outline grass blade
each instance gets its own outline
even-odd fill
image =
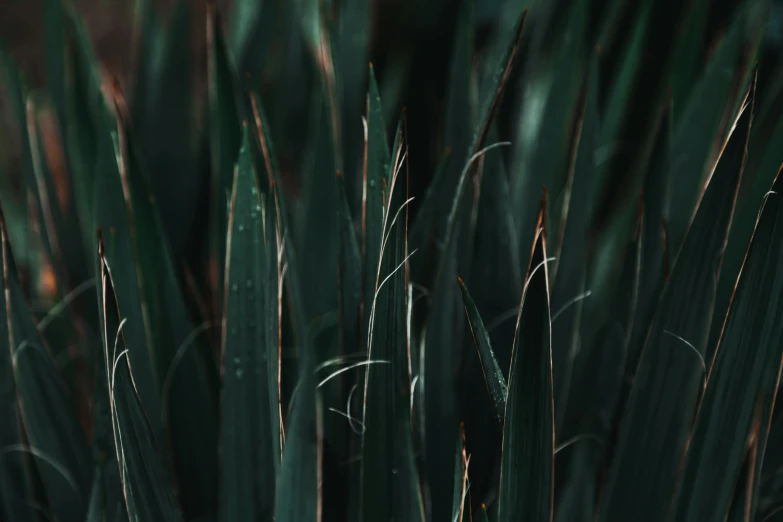
[[[45,8],[48,19],[51,15],[56,18],[62,16],[63,31],[55,30],[52,35],[62,34],[64,41],[48,43],[50,52],[64,52],[64,82],[65,118],[61,123],[64,127],[64,143],[68,152],[74,189],[74,198],[82,232],[82,239],[87,252],[95,252],[95,201],[94,201],[98,155],[98,126],[103,115],[104,99],[100,87],[99,67],[89,40],[88,34],[81,21],[73,11],[65,8],[60,0],[51,0]]]
[[[588,66],[585,42],[586,38],[588,1],[578,0],[569,7],[569,14],[550,53],[542,49],[539,55],[531,57],[526,67],[526,74],[521,96],[523,105],[517,123],[510,180],[514,218],[519,236],[520,257],[524,258],[532,241],[537,217],[537,189],[543,185],[549,190],[552,211],[547,226],[553,231],[551,247],[553,257],[559,257],[559,239],[562,216],[561,209],[565,200],[564,190],[567,180],[575,125],[579,115],[582,79]]]
[[[27,306],[7,241],[7,229],[4,220],[0,225],[2,230],[3,272],[5,303],[4,308],[7,314],[6,331],[11,358],[16,397],[28,445],[4,446],[3,453],[23,452],[31,456],[41,477],[51,512],[61,521],[82,521],[85,515],[92,473],[89,448],[85,435],[65,386],[37,329],[35,321]],[[11,457],[11,464],[17,459]],[[13,420],[8,426],[13,427]]]
[[[105,348],[106,372],[110,396],[113,431],[126,505],[130,522],[139,522],[153,520],[164,522],[182,522],[182,518],[169,485],[147,417],[137,394],[126,337],[123,327],[125,320],[120,320],[121,315],[114,289],[115,279],[105,253],[103,241],[99,237],[99,255],[101,270],[101,289],[104,305],[102,312],[103,320],[103,343]]]
[[[599,516],[600,521],[633,519],[640,522],[661,520],[665,516],[675,484],[678,467],[690,428],[694,409],[704,381],[703,356],[705,352],[721,259],[731,222],[736,196],[744,165],[747,140],[752,119],[752,108],[748,107],[738,116],[734,130],[727,141],[702,198],[669,277],[644,346],[635,380],[631,390]],[[655,415],[657,420],[651,430],[649,415]]]
[[[468,479],[468,469],[469,459],[466,452],[464,426],[461,426],[457,440],[457,446],[455,454],[454,481],[453,490],[454,494],[454,498],[452,506],[452,514],[451,518],[452,522],[462,522],[465,512],[469,514],[470,506],[467,495]]]
[[[762,456],[767,439],[780,373],[782,337],[778,288],[783,284],[779,276],[783,253],[779,236],[783,232],[780,201],[776,196],[783,188],[783,181],[779,173],[762,207],[723,328],[718,348],[711,365],[706,391],[700,405],[673,508],[673,521],[697,519],[707,521],[724,519],[732,490],[740,483],[739,476],[747,451],[746,442],[754,429]],[[754,426],[760,421],[761,428]]]
[[[312,350],[311,335],[303,298],[297,254],[291,236],[291,228],[276,158],[265,115],[256,93],[251,92],[250,97],[258,139],[270,188],[273,192],[276,217],[280,228],[280,241],[284,250],[283,260],[288,266],[285,279],[294,332],[299,349],[299,377],[286,429],[285,444],[275,500],[275,520],[281,522],[318,521],[322,508],[322,485],[323,425],[321,399],[316,390],[314,354]]]
[[[367,135],[365,141],[365,157],[363,187],[362,228],[362,244],[364,275],[363,286],[364,290],[362,306],[363,314],[362,337],[362,348],[366,350],[369,333],[370,313],[375,294],[383,233],[385,210],[383,197],[385,187],[389,185],[388,173],[397,166],[390,166],[390,157],[380,97],[373,67],[371,65],[369,75],[369,88],[367,96]]]
[[[520,304],[509,376],[508,399],[506,404],[498,504],[498,522],[508,522],[520,520],[552,520],[554,477],[554,421],[551,358],[551,334],[549,310],[549,288],[545,231],[546,215],[546,195],[541,203],[525,286]]]
[[[407,188],[407,170],[402,174],[396,167],[401,160],[402,143],[400,142],[387,176],[390,183],[384,184],[382,196],[385,201],[382,242],[374,287],[375,293],[370,309],[370,319],[368,361],[388,361],[388,363],[371,365],[366,370],[364,410],[363,414],[365,429],[362,448],[361,521],[397,520],[424,521],[422,498],[414,457],[411,417],[411,367],[408,328],[408,255],[406,237],[408,221],[406,200]]]
[[[6,298],[0,300],[0,417],[3,421],[0,430],[0,447],[2,451],[0,471],[0,515],[7,520],[18,520],[22,522],[33,522],[37,517],[25,502],[30,500],[30,476],[25,453],[19,452],[8,452],[5,448],[21,447],[23,441],[22,422],[15,386],[13,362],[14,349],[12,349],[9,315]],[[4,216],[0,216],[3,220],[0,224],[0,244],[3,266],[3,281],[7,280],[11,263],[9,240],[7,234]]]
[[[114,165],[101,177],[102,190],[97,207],[106,220],[116,220],[118,227],[101,221],[101,229],[108,232],[106,237],[121,241],[120,235],[129,234],[130,254],[126,257],[113,257],[112,241],[107,241],[106,254],[116,273],[122,271],[130,275],[130,279],[115,283],[118,300],[129,305],[123,309],[129,318],[137,317],[142,321],[127,325],[127,335],[133,334],[148,347],[157,387],[150,393],[159,403],[164,438],[156,439],[169,447],[178,487],[178,496],[186,516],[192,517],[216,513],[217,456],[214,450],[217,446],[217,414],[216,385],[210,358],[196,335],[186,306],[175,265],[154,198],[150,199],[147,180],[141,170],[134,141],[127,124],[124,104],[120,93],[115,92],[119,118],[116,129],[111,131],[116,140],[112,149]],[[145,355],[133,353],[134,345],[129,353],[131,364]],[[131,308],[136,294],[139,309]]]
[[[695,87],[674,134],[670,159],[669,178],[672,185],[668,231],[670,245],[676,252],[682,241],[693,212],[694,204],[704,185],[704,176],[710,173],[705,171],[712,161],[713,148],[726,132],[727,122],[735,108],[737,93],[744,85],[744,79],[751,66],[755,51],[743,49],[747,42],[754,41],[758,45],[763,25],[752,17],[751,1],[741,7],[730,28],[710,62],[703,77]]]
[[[464,207],[468,176],[475,168],[475,162],[483,153],[481,148],[488,134],[491,121],[501,100],[515,60],[526,10],[517,22],[514,38],[505,49],[487,58],[487,62],[494,72],[482,87],[476,127],[469,146],[466,161],[456,181],[456,185],[442,234],[435,240],[435,244],[443,244],[439,255],[432,265],[436,267],[429,310],[438,310],[428,320],[424,359],[425,449],[428,483],[431,493],[434,520],[443,520],[449,516],[448,503],[453,496],[449,471],[452,455],[442,441],[447,439],[458,427],[457,400],[454,385],[459,354],[455,350],[462,331],[458,325],[462,318],[458,310],[459,304],[458,287],[454,284],[457,274],[458,230],[470,224]],[[414,281],[417,273],[414,263],[413,270]]]
[[[599,138],[599,80],[598,57],[593,55],[588,71],[584,77],[579,102],[580,106],[574,130],[571,151],[570,179],[565,182],[560,229],[553,229],[561,237],[555,238],[562,243],[554,265],[551,301],[558,327],[553,330],[552,346],[553,386],[557,414],[556,425],[560,430],[563,426],[565,413],[568,409],[568,399],[573,377],[575,353],[578,348],[579,336],[585,303],[582,299],[588,299],[592,293],[586,286],[587,249],[589,220],[592,211],[590,198],[585,197],[593,183],[596,171],[594,157]]]
[[[492,349],[489,336],[475,304],[462,280],[458,279],[460,289],[467,317],[482,366],[487,387],[496,416],[497,427],[502,430],[505,412],[507,396],[506,381]]]
[[[210,278],[217,310],[217,300],[224,294],[221,287],[224,270],[228,207],[232,187],[234,166],[242,139],[235,86],[236,79],[231,58],[228,53],[222,30],[218,13],[214,4],[209,2],[207,18],[208,75],[208,97],[210,140],[211,174],[210,190],[211,194],[210,245]]]
[[[361,117],[363,106],[362,102],[367,89],[368,80],[367,73],[372,25],[371,20],[373,4],[364,0],[350,0],[339,3],[339,25],[336,31],[336,52],[337,70],[341,86],[341,111],[340,116],[344,146],[343,153],[346,184],[349,188],[347,194],[349,201],[356,204],[351,207],[359,209],[357,198],[362,183],[360,158],[362,147],[362,134]]]
[[[304,356],[301,369],[301,375],[288,423],[285,446],[275,502],[275,520],[279,522],[316,522],[321,519],[322,457],[323,426],[322,409],[315,385],[315,378],[311,355]]]
[[[150,188],[157,201],[167,203],[160,207],[161,220],[174,252],[180,253],[189,237],[188,230],[195,217],[202,178],[198,177],[203,169],[199,169],[193,160],[191,145],[194,136],[193,99],[190,65],[191,53],[190,29],[192,8],[188,0],[178,0],[171,11],[170,19],[165,26],[157,18],[156,8],[152,2],[144,2],[145,15],[141,33],[141,54],[138,60],[136,84],[133,93],[131,112],[139,143],[140,158],[149,172]]]
[[[235,171],[230,208],[226,253],[226,269],[222,355],[221,466],[221,520],[272,520],[276,477],[280,467],[282,439],[279,398],[278,286],[278,269],[277,240],[274,210],[259,190],[249,152],[248,133],[245,126],[243,142]]]

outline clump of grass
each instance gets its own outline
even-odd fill
[[[137,59],[126,99],[118,80],[104,78],[81,18],[69,1],[46,1],[46,87],[30,89],[24,67],[2,50],[0,75],[11,146],[0,148],[0,231],[4,296],[0,301],[0,519],[18,521],[459,521],[768,521],[782,512],[783,419],[775,405],[783,359],[783,213],[781,201],[783,75],[774,24],[781,12],[763,0],[736,0],[724,9],[707,2],[600,1],[409,3],[392,13],[383,1],[236,1],[225,26],[212,2],[206,11],[206,100],[193,97],[189,2],[180,0],[166,22],[147,0],[136,2]]]

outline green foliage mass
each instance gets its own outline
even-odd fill
[[[764,0],[606,0],[504,1],[236,0],[224,20],[212,2],[196,25],[194,2],[179,0],[167,18],[148,0],[133,2],[134,65],[124,84],[105,73],[77,10],[66,0],[45,0],[43,14],[46,82],[33,89],[26,66],[1,49],[0,228],[3,292],[0,301],[0,520],[11,522],[385,522],[767,522],[783,519],[783,414],[775,404],[783,362],[783,6]],[[194,62],[192,27],[205,31],[204,57]]]

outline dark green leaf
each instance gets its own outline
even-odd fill
[[[390,169],[395,169],[396,165],[390,165],[390,158],[381,103],[373,67],[370,67],[367,100],[367,133],[365,144],[365,160],[363,180],[362,244],[364,275],[362,344],[362,348],[366,348],[369,331],[371,306],[375,294],[384,225],[384,191],[387,190],[389,180],[387,176]]]
[[[126,125],[120,120],[118,153],[122,163],[119,167],[124,176],[123,193],[132,221],[130,227],[137,264],[136,272],[142,299],[142,313],[151,336],[148,340],[158,358],[155,362],[162,380],[160,389],[164,426],[171,449],[178,479],[179,495],[185,514],[190,517],[214,513],[216,509],[217,457],[214,450],[217,446],[217,403],[212,361],[199,340],[199,334],[205,330],[203,326],[195,327],[190,319],[169,245],[155,200],[150,195],[147,180],[140,168],[136,149]]]
[[[461,335],[458,288],[456,284],[458,252],[458,230],[466,230],[471,233],[469,216],[464,210],[464,197],[468,187],[468,175],[471,170],[489,131],[489,126],[502,97],[517,51],[526,10],[517,22],[513,40],[508,43],[506,48],[486,60],[494,73],[481,90],[484,95],[480,101],[476,128],[471,138],[465,164],[459,174],[443,231],[433,241],[440,251],[433,264],[436,268],[429,310],[435,310],[427,324],[423,373],[424,377],[425,421],[424,431],[426,435],[425,452],[427,464],[428,485],[431,490],[433,517],[435,521],[446,520],[449,515],[448,502],[453,496],[449,471],[452,456],[444,442],[458,426],[457,401],[454,384],[459,354],[457,349]],[[413,277],[415,282],[416,272],[414,263]]]
[[[145,14],[141,34],[142,42],[132,106],[133,121],[139,141],[140,158],[149,173],[151,191],[158,201],[167,202],[160,208],[161,218],[174,252],[180,252],[188,236],[188,229],[194,219],[201,183],[197,175],[202,171],[194,165],[191,150],[194,124],[190,63],[192,53],[189,35],[192,4],[186,0],[179,0],[173,9],[169,23],[164,27],[157,18],[153,2],[144,2]]]
[[[20,444],[3,448],[3,453],[23,452],[30,455],[42,479],[51,512],[61,521],[81,521],[85,517],[92,474],[89,447],[72,402],[50,355],[41,338],[23,295],[16,270],[8,248],[4,223],[2,223],[3,265],[5,296],[5,309],[8,314],[7,325],[8,347],[12,356],[14,384],[28,445]],[[13,429],[13,420],[8,426]],[[5,418],[14,419],[12,414]]]
[[[453,490],[454,496],[452,507],[452,515],[451,520],[454,522],[462,522],[466,509],[469,514],[470,505],[468,501],[467,491],[468,467],[469,460],[466,453],[464,426],[461,425],[457,439],[455,457]]]
[[[402,143],[398,144],[390,170],[384,178],[390,180],[382,189],[382,200],[385,201],[383,231],[379,265],[376,271],[374,298],[369,309],[370,317],[369,344],[365,384],[364,419],[365,430],[362,447],[361,521],[397,520],[424,521],[423,505],[414,457],[411,423],[411,388],[408,308],[407,229],[407,170],[402,175],[394,166],[401,162]]]
[[[65,73],[64,114],[64,142],[70,163],[76,208],[86,251],[95,252],[95,198],[96,172],[98,172],[98,127],[103,117],[104,98],[100,88],[99,68],[91,46],[87,32],[81,21],[74,12],[65,9],[59,0],[51,0],[51,5],[46,6],[47,16],[62,17],[64,26],[63,33],[64,41],[49,43],[51,53],[60,48],[65,53],[64,68]],[[60,31],[54,31],[55,36]]]
[[[0,514],[4,519],[25,522],[31,522],[37,519],[27,502],[31,502],[29,478],[26,455],[17,449],[24,447],[21,421],[15,386],[13,362],[14,351],[10,336],[7,303],[4,297],[0,302],[0,417],[1,421],[0,426],[0,462]],[[0,227],[3,267],[10,267],[10,252],[4,216]],[[3,280],[7,280],[9,274],[4,269]]]
[[[553,321],[558,321],[552,333],[553,385],[557,416],[557,427],[562,428],[573,377],[573,366],[578,344],[585,299],[589,299],[591,294],[586,287],[587,248],[589,220],[592,211],[590,198],[586,197],[594,181],[595,171],[594,155],[599,139],[598,87],[599,73],[597,56],[593,56],[590,67],[583,80],[579,112],[572,139],[571,154],[576,156],[571,162],[569,176],[564,187],[561,230],[555,230],[560,235],[556,239],[562,244],[554,264],[551,303],[554,312]]]
[[[93,476],[93,480],[89,496],[89,502],[85,522],[102,522],[104,519],[106,509],[105,508],[104,493],[103,489],[104,483],[104,479],[101,467],[99,465],[94,472]]]
[[[716,299],[716,313],[720,317],[725,316],[746,251],[758,217],[758,210],[766,195],[783,160],[783,119],[778,117],[783,106],[783,95],[779,95],[774,103],[766,109],[757,110],[756,119],[749,139],[747,164],[726,249]],[[723,325],[720,321],[713,322],[709,348],[715,349]]]
[[[570,7],[569,18],[562,28],[554,50],[532,57],[526,68],[526,80],[521,88],[523,103],[517,125],[510,181],[513,205],[512,210],[519,237],[520,256],[524,257],[532,241],[537,217],[537,202],[538,187],[545,185],[549,191],[552,209],[547,226],[553,231],[552,253],[555,257],[559,256],[562,214],[561,209],[567,196],[564,191],[571,166],[570,157],[577,152],[572,147],[575,125],[578,121],[582,79],[588,64],[585,47],[588,2],[579,0]]]
[[[340,344],[347,353],[353,353],[364,347],[366,343],[360,337],[362,329],[360,322],[360,309],[362,298],[362,257],[353,221],[348,204],[344,177],[339,175],[338,180],[338,220],[340,232],[340,249],[338,263],[339,276],[340,332]]]
[[[554,477],[554,422],[551,357],[551,333],[550,329],[548,263],[545,233],[546,211],[546,195],[541,203],[525,286],[520,304],[512,356],[504,424],[498,511],[498,522],[508,522],[522,520],[552,520]]]
[[[131,350],[128,346],[124,328],[126,321],[121,312],[117,298],[114,293],[115,273],[104,254],[103,242],[99,239],[99,254],[101,270],[101,291],[104,299],[103,318],[103,336],[108,384],[110,393],[113,431],[117,447],[118,463],[130,522],[155,520],[163,522],[181,522],[182,518],[169,485],[147,417],[136,392],[135,379],[132,373],[132,361],[128,356]]]
[[[263,22],[263,15],[265,11],[265,7],[272,5],[272,2],[261,0],[240,0],[234,3],[231,23],[231,27],[229,33],[231,37],[231,48],[233,55],[237,57],[239,65],[244,63],[245,54],[250,51],[249,47],[254,43],[255,37]],[[240,72],[247,72],[241,68]]]
[[[502,428],[504,419],[507,395],[507,390],[505,378],[496,359],[491,346],[489,335],[474,302],[462,280],[458,279],[460,289],[467,317],[479,355],[488,391],[495,411],[498,428]]]
[[[671,78],[673,105],[675,113],[674,121],[679,121],[681,115],[688,105],[688,100],[699,76],[703,59],[703,55],[706,45],[707,29],[709,13],[709,2],[705,0],[697,0],[690,3],[684,18],[683,28],[680,32],[672,65]]]
[[[737,191],[742,174],[752,111],[746,108],[737,119],[735,128],[725,145],[673,267],[648,335],[628,402],[599,516],[600,521],[626,520],[657,521],[665,517],[690,427],[694,410],[704,379],[704,357],[722,256],[731,221]],[[651,425],[649,419],[655,416],[656,422]]]
[[[299,381],[296,386],[285,436],[285,444],[275,500],[275,520],[279,522],[314,522],[321,511],[321,489],[323,426],[321,400],[316,391],[314,354],[299,275],[298,257],[291,236],[291,230],[276,159],[264,112],[255,93],[250,92],[250,99],[269,186],[274,196],[275,210],[282,237],[284,260],[288,267],[285,279],[295,336],[299,349]]]
[[[222,477],[221,482],[221,519],[227,521],[243,519],[272,520],[276,476],[280,468],[282,434],[280,422],[279,384],[278,297],[278,268],[276,222],[274,210],[267,197],[260,194],[250,156],[247,127],[235,172],[230,208],[227,247],[222,357],[223,367],[221,442]]]
[[[314,369],[312,362],[313,355],[304,353],[301,363],[301,376],[294,395],[287,429],[282,463],[275,502],[275,521],[280,522],[318,522],[321,509],[321,483],[323,427],[322,410],[316,388]],[[302,350],[309,350],[306,343]]]
[[[783,180],[779,173],[763,205],[736,287],[717,350],[711,366],[706,390],[698,411],[674,505],[674,521],[697,519],[707,521],[724,519],[732,491],[739,482],[739,474],[747,451],[746,442],[754,433],[759,447],[765,448],[783,357],[783,334],[778,297],[783,280],[779,277],[783,254],[781,235],[783,231],[783,214],[778,196],[783,189]]]
[[[694,204],[702,189],[707,169],[713,162],[715,142],[721,141],[728,128],[728,121],[734,112],[737,95],[744,86],[744,80],[756,51],[743,47],[759,44],[763,24],[754,16],[750,2],[741,8],[698,84],[694,88],[681,120],[676,125],[672,143],[669,171],[669,182],[672,186],[667,227],[669,243],[675,251],[679,248],[693,214]]]
[[[217,416],[214,378],[198,338],[203,329],[194,330],[185,304],[176,269],[155,203],[151,200],[144,175],[140,169],[135,146],[124,119],[116,122],[107,113],[99,147],[99,164],[104,166],[98,181],[96,215],[99,227],[104,231],[105,254],[114,271],[114,289],[128,323],[123,331],[128,341],[130,363],[133,367],[135,385],[158,443],[170,442],[183,508],[189,517],[215,512],[217,475]]]
[[[224,269],[227,224],[228,216],[228,204],[232,186],[234,166],[242,139],[239,121],[238,100],[236,93],[236,79],[232,61],[227,50],[215,5],[210,2],[207,23],[208,67],[208,95],[211,167],[210,200],[211,207],[210,232],[210,278],[215,300],[223,295],[221,286]]]
[[[344,148],[343,152],[345,173],[349,190],[347,195],[350,202],[360,201],[358,189],[362,187],[361,174],[362,128],[361,124],[362,104],[367,84],[367,64],[369,57],[370,34],[372,26],[371,15],[373,4],[364,0],[347,0],[339,3],[339,26],[337,30],[337,52],[335,56],[338,75],[340,79],[342,136],[344,137]],[[357,203],[353,208],[360,208]]]
[[[666,235],[666,218],[670,189],[666,173],[671,143],[671,107],[669,104],[662,115],[653,150],[652,157],[644,182],[643,190],[644,208],[644,221],[640,284],[636,315],[634,322],[627,367],[629,376],[635,373],[645,338],[658,305],[662,289],[668,276],[671,255]]]

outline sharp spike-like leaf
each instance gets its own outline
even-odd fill
[[[586,30],[588,1],[576,0],[569,9],[569,14],[561,30],[554,50],[531,57],[526,66],[521,98],[523,105],[517,122],[510,181],[513,205],[512,210],[519,237],[520,256],[524,258],[533,237],[537,214],[537,188],[544,185],[549,189],[551,210],[547,225],[553,232],[551,245],[552,255],[558,257],[560,247],[561,207],[567,202],[565,190],[570,166],[573,130],[580,111],[581,83],[588,65],[584,42]]]
[[[311,335],[303,296],[297,252],[291,237],[291,229],[275,153],[264,112],[256,94],[251,92],[250,97],[256,128],[269,186],[274,196],[274,205],[283,252],[282,257],[287,266],[285,281],[299,356],[299,379],[292,398],[293,402],[285,431],[285,443],[275,499],[275,520],[279,522],[313,522],[319,520],[322,507],[321,489],[322,485],[323,425],[321,400],[316,388],[314,355],[312,350]]]
[[[316,386],[313,364],[305,364],[312,359],[312,355],[305,355],[302,362],[301,375],[288,423],[283,459],[278,482],[275,504],[275,522],[318,522],[321,518],[322,500],[321,496],[322,482],[323,428],[322,409]]]
[[[6,300],[4,296],[0,301],[0,420],[0,446],[2,453],[0,460],[0,514],[4,519],[25,522],[37,520],[35,514],[27,503],[31,500],[29,479],[30,473],[27,464],[28,460],[26,453],[8,448],[21,448],[24,439],[15,385],[13,362],[15,349],[11,343],[9,314]],[[0,248],[2,248],[3,278],[4,282],[10,275],[7,271],[11,268],[10,247],[4,220],[0,225]]]
[[[396,165],[401,159],[402,145],[401,141],[385,178],[389,180],[383,187],[383,198],[386,202],[382,227],[383,232],[373,300],[370,307],[368,363],[376,362],[366,368],[365,395],[363,416],[365,429],[363,437],[362,452],[361,521],[399,520],[425,521],[420,488],[414,457],[411,417],[411,399],[410,350],[408,332],[408,278],[406,233],[408,224],[406,199],[407,189],[407,170],[397,169]]]
[[[724,521],[732,489],[741,482],[739,474],[747,454],[747,440],[754,440],[762,454],[755,465],[759,468],[766,443],[780,375],[783,341],[780,296],[781,280],[783,216],[777,195],[783,192],[783,178],[778,174],[764,202],[737,282],[716,353],[711,365],[706,389],[691,437],[672,513],[674,522],[690,520]],[[757,480],[752,474],[748,480]]]
[[[752,107],[743,107],[706,188],[662,294],[660,303],[646,340],[623,420],[616,451],[600,509],[599,520],[608,521],[631,519],[639,521],[658,521],[664,517],[674,489],[678,467],[686,442],[696,402],[701,391],[705,370],[703,362],[720,268],[745,159],[747,141],[752,119]]]
[[[507,390],[505,378],[496,359],[491,346],[490,338],[475,304],[462,280],[458,279],[460,289],[468,321],[479,356],[490,397],[495,411],[498,429],[502,429],[505,412],[507,396]]]
[[[281,436],[278,374],[279,370],[278,317],[278,267],[276,221],[274,210],[259,190],[250,156],[247,127],[245,129],[243,142],[235,171],[229,217],[226,253],[226,279],[224,283],[224,317],[222,355],[221,488],[221,520],[230,521],[246,518],[254,520],[272,520],[276,476],[279,470],[281,453]]]
[[[29,455],[40,475],[51,511],[57,519],[66,522],[83,520],[86,512],[92,473],[88,443],[70,397],[47,348],[40,336],[33,317],[24,298],[15,265],[11,257],[7,239],[6,226],[4,220],[0,225],[2,236],[2,252],[5,310],[7,314],[5,332],[12,365],[14,388],[27,443],[4,447],[2,453],[23,453]],[[9,471],[20,462],[11,456]],[[14,428],[13,420],[9,424],[10,429]]]
[[[754,16],[752,1],[741,7],[700,81],[694,88],[680,121],[676,125],[669,162],[669,182],[672,186],[668,222],[668,235],[671,247],[676,251],[682,242],[693,212],[693,206],[704,184],[705,171],[712,159],[715,141],[722,141],[721,131],[725,135],[728,120],[735,109],[735,103],[755,54],[754,49],[744,49],[746,45],[755,46],[759,44],[764,25],[758,16]]]
[[[590,197],[586,197],[594,180],[596,170],[594,156],[599,138],[599,82],[598,56],[593,56],[588,72],[585,74],[581,91],[580,112],[573,132],[572,159],[570,178],[564,187],[561,248],[553,265],[556,269],[552,285],[552,305],[557,323],[553,330],[552,347],[553,385],[557,416],[557,427],[562,428],[565,414],[568,409],[568,399],[573,379],[575,355],[577,350],[585,300],[590,298],[591,290],[586,287],[587,247],[589,224],[588,220],[592,212]]]
[[[189,36],[192,6],[187,0],[178,0],[173,8],[168,23],[164,25],[158,19],[154,2],[144,1],[141,34],[141,50],[137,65],[138,71],[131,110],[139,142],[139,155],[149,173],[150,189],[157,200],[167,202],[160,207],[161,220],[174,252],[180,253],[189,237],[188,228],[194,220],[202,178],[201,171],[193,160],[191,149],[194,127],[192,105],[193,96],[190,70],[192,66],[190,62],[191,44]]]
[[[124,329],[125,318],[120,319],[122,313],[114,289],[116,275],[104,254],[103,242],[99,239],[101,290],[104,300],[102,314],[102,334],[106,364],[106,375],[110,396],[113,431],[126,506],[130,522],[140,522],[152,520],[164,522],[181,522],[182,518],[169,485],[147,417],[137,394],[135,382],[132,372],[132,363]]]
[[[524,289],[519,309],[509,375],[508,396],[506,405],[498,505],[498,522],[507,522],[523,520],[551,521],[553,516],[554,460],[554,421],[551,356],[551,337],[549,303],[548,261],[545,235],[546,197],[542,201]]]
[[[208,52],[208,93],[211,171],[210,194],[211,213],[210,224],[210,274],[215,300],[222,296],[222,277],[224,270],[228,207],[233,178],[233,170],[242,137],[238,114],[234,66],[227,50],[217,11],[213,3],[209,3],[206,25]]]
[[[672,512],[673,520],[725,520],[732,491],[741,484],[740,473],[745,459],[749,457],[747,441],[751,440],[761,448],[765,447],[779,380],[783,346],[779,305],[780,265],[783,261],[781,249],[781,207],[776,195],[783,189],[779,173],[764,203],[737,284],[715,357],[712,363],[706,389],[690,441]],[[761,455],[755,465],[760,467]],[[752,474],[747,480],[756,480]]]
[[[425,412],[425,450],[427,466],[428,487],[431,491],[433,517],[436,522],[447,519],[449,513],[447,500],[452,498],[450,475],[448,471],[452,456],[443,442],[458,427],[457,399],[454,383],[459,355],[459,335],[462,331],[458,325],[462,318],[459,308],[458,288],[455,283],[458,267],[458,230],[470,225],[463,200],[468,188],[468,175],[475,167],[475,161],[481,156],[480,151],[489,131],[489,126],[502,97],[516,57],[526,10],[517,23],[514,38],[503,51],[487,58],[489,64],[493,64],[495,71],[481,91],[485,97],[479,101],[477,124],[467,151],[467,157],[457,178],[453,198],[450,202],[443,231],[434,243],[443,242],[435,262],[435,274],[429,311],[437,310],[437,314],[430,312],[426,332],[423,376]],[[413,275],[415,279],[417,272],[414,265]]]
[[[217,409],[213,368],[187,310],[168,242],[154,199],[150,198],[147,181],[139,163],[134,141],[123,115],[123,105],[120,93],[116,93],[120,116],[116,129],[108,130],[115,138],[111,150],[113,163],[102,176],[97,208],[101,227],[105,234],[107,258],[116,272],[128,274],[129,278],[115,281],[117,297],[129,319],[127,335],[135,334],[140,346],[131,345],[129,354],[131,363],[151,364],[157,387],[150,394],[160,405],[159,421],[164,426],[163,438],[155,438],[159,445],[169,445],[179,488],[179,497],[187,517],[214,513],[216,509],[217,459],[214,449],[217,445]],[[130,247],[129,251],[115,250],[115,245],[124,242]],[[154,427],[153,411],[144,404]],[[139,387],[140,381],[134,369],[134,377]],[[148,351],[134,352],[144,346]]]
[[[347,187],[346,193],[349,201],[356,204],[351,208],[359,208],[362,182],[360,157],[362,148],[362,127],[360,117],[364,108],[364,95],[368,85],[367,66],[370,48],[372,3],[365,0],[347,0],[339,3],[339,22],[336,31],[336,49],[337,75],[341,81],[341,108],[340,119],[342,126],[344,167]]]

